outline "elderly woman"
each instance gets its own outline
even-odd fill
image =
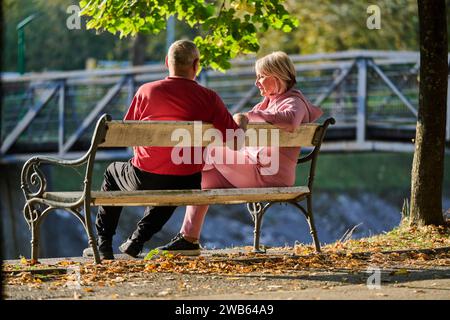
[[[234,114],[234,120],[240,123],[251,122],[266,122],[288,131],[294,130],[303,123],[313,122],[322,115],[322,111],[307,100],[300,91],[294,88],[296,81],[296,74],[294,64],[285,52],[275,52],[256,61],[256,85],[264,99],[250,111],[246,113]],[[237,159],[239,155],[244,158],[246,162],[230,163],[222,161],[207,160],[202,173],[202,189],[273,187],[293,186],[295,182],[297,160],[300,152],[299,147],[264,147],[260,148],[248,147],[235,151],[225,147],[223,151],[226,159]],[[208,209],[208,205],[187,206],[183,224],[179,234],[166,245],[158,249],[185,255],[200,255],[199,238],[204,219]],[[267,160],[273,152],[278,152],[280,166],[275,166],[275,170],[267,167]]]

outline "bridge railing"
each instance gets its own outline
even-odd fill
[[[14,161],[19,155],[36,152],[56,153],[63,157],[69,157],[87,148],[94,123],[102,113],[107,112],[117,119],[121,119],[126,111],[137,88],[145,82],[161,79],[168,75],[164,65],[149,65],[115,70],[94,70],[44,73],[2,78],[3,100],[1,119],[1,137],[0,158],[4,161]],[[350,51],[327,54],[291,55],[297,71],[297,87],[314,103],[322,107],[325,117],[333,116],[338,122],[330,132],[327,139],[352,143],[361,147],[370,140],[409,141],[413,138],[417,116],[419,55],[415,52]],[[231,69],[225,73],[208,70],[203,71],[198,79],[201,83],[217,91],[231,112],[247,110],[261,100],[255,85],[254,58],[233,60]],[[450,141],[450,119],[447,123],[447,141]]]

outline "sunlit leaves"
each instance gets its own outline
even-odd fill
[[[323,245],[321,254],[316,254],[313,245],[298,244],[294,247],[270,248],[265,255],[251,252],[252,247],[241,247],[238,253],[218,253],[196,257],[173,256],[157,249],[150,251],[151,260],[107,260],[98,265],[88,262],[81,263],[70,260],[62,260],[55,264],[32,265],[31,261],[23,257],[15,264],[6,263],[2,265],[3,283],[13,290],[18,286],[26,286],[29,290],[40,289],[56,290],[70,288],[69,284],[78,283],[81,290],[74,293],[75,300],[82,298],[81,294],[92,296],[103,287],[130,288],[150,281],[156,286],[179,279],[178,289],[173,286],[158,292],[155,296],[167,296],[175,294],[184,294],[218,285],[222,281],[240,282],[251,279],[256,281],[254,289],[271,290],[281,288],[278,284],[270,285],[270,279],[289,274],[299,275],[304,274],[314,277],[322,272],[335,272],[336,277],[345,270],[351,273],[366,273],[369,266],[375,266],[392,272],[382,274],[386,281],[409,276],[412,270],[442,267],[449,269],[450,264],[450,220],[445,226],[409,227],[403,225],[387,233],[366,238]],[[204,280],[194,283],[183,275],[201,276]],[[80,275],[64,271],[70,268],[78,270]],[[118,298],[118,294],[114,293],[111,297]],[[321,289],[331,289],[327,285]],[[135,296],[132,291],[129,296]],[[342,277],[343,282],[348,281]]]
[[[156,0],[137,1],[133,0],[85,0],[80,2],[81,14],[90,17],[86,28],[115,33],[119,33],[120,37],[133,36],[140,32],[157,34],[166,28],[166,20],[173,15],[179,20],[185,22],[191,27],[198,30],[199,35],[194,40],[201,52],[202,65],[223,71],[230,68],[229,60],[240,54],[256,53],[260,46],[257,36],[258,32],[265,31],[271,28],[289,32],[298,26],[298,21],[290,16],[283,5],[284,0],[237,0],[231,1],[177,0],[160,1]]]
[[[100,265],[96,265],[91,262],[79,263],[65,259],[54,265],[44,265],[34,266],[24,257],[16,264],[3,264],[2,269],[6,285],[28,286],[30,288],[39,288],[47,284],[50,291],[67,286],[68,282],[77,280],[73,273],[60,272],[70,266],[78,268],[80,276],[79,281],[84,293],[92,293],[99,287],[114,287],[124,283],[140,282],[157,274],[158,278],[169,273],[176,274],[209,275],[212,282],[216,274],[225,277],[230,281],[240,280],[243,274],[246,278],[258,276],[260,280],[267,280],[261,275],[276,275],[308,271],[309,275],[314,276],[316,272],[336,270],[340,272],[346,270],[353,272],[366,272],[368,266],[377,266],[381,268],[394,270],[388,276],[403,277],[408,275],[410,269],[425,268],[440,266],[446,267],[450,266],[450,253],[447,249],[450,245],[450,224],[445,227],[430,226],[422,228],[399,227],[386,234],[367,238],[334,243],[322,246],[322,254],[316,254],[312,245],[297,245],[293,248],[273,248],[265,254],[250,253],[251,247],[241,248],[241,253],[227,253],[196,257],[175,256],[154,250],[150,251],[150,260],[123,260],[105,261]],[[180,291],[184,290],[187,285],[182,283]]]
[[[303,54],[308,54],[320,52],[331,52],[358,49],[383,50],[418,50],[418,25],[417,2],[408,0],[379,0],[375,3],[381,8],[381,30],[371,30],[366,27],[368,2],[357,0],[338,1],[324,0],[320,1],[298,0],[285,0],[284,5],[291,14],[298,18],[301,28],[294,29],[288,33],[284,33],[272,28],[266,32],[259,33],[261,45],[261,54],[269,53],[280,48],[288,53]],[[289,27],[282,27],[282,31],[288,31]]]

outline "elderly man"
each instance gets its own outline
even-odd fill
[[[139,88],[134,97],[124,120],[157,121],[171,120],[186,121],[198,121],[209,122],[225,136],[226,129],[238,129],[239,127],[226,108],[222,100],[215,92],[200,85],[195,80],[199,67],[199,50],[193,42],[186,40],[175,41],[170,47],[165,62],[169,70],[169,76],[162,80],[144,84]],[[102,191],[124,191],[162,189],[201,189],[201,171],[204,164],[195,162],[176,164],[171,160],[172,147],[134,147],[134,157],[127,162],[114,162],[105,170]],[[169,207],[147,207],[143,218],[138,222],[136,230],[132,234],[119,248],[120,251],[136,258],[142,250],[144,243],[160,230],[172,215],[176,207]],[[114,259],[112,244],[112,240],[116,230],[122,207],[100,206],[97,214],[96,223],[99,251],[102,259]],[[83,251],[83,256],[92,256],[92,250],[88,248]],[[194,246],[200,247],[198,243],[185,242],[187,245]]]

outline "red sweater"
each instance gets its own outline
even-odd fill
[[[140,87],[134,97],[124,120],[159,121],[167,120],[190,121],[200,121],[210,123],[221,132],[224,138],[226,129],[237,129],[238,127],[217,93],[200,85],[196,81],[183,78],[168,77],[163,80],[147,83]],[[192,153],[192,164],[173,164],[171,157],[172,147],[134,147],[133,165],[144,171],[158,174],[173,175],[190,175],[201,171],[204,164],[194,164]]]

